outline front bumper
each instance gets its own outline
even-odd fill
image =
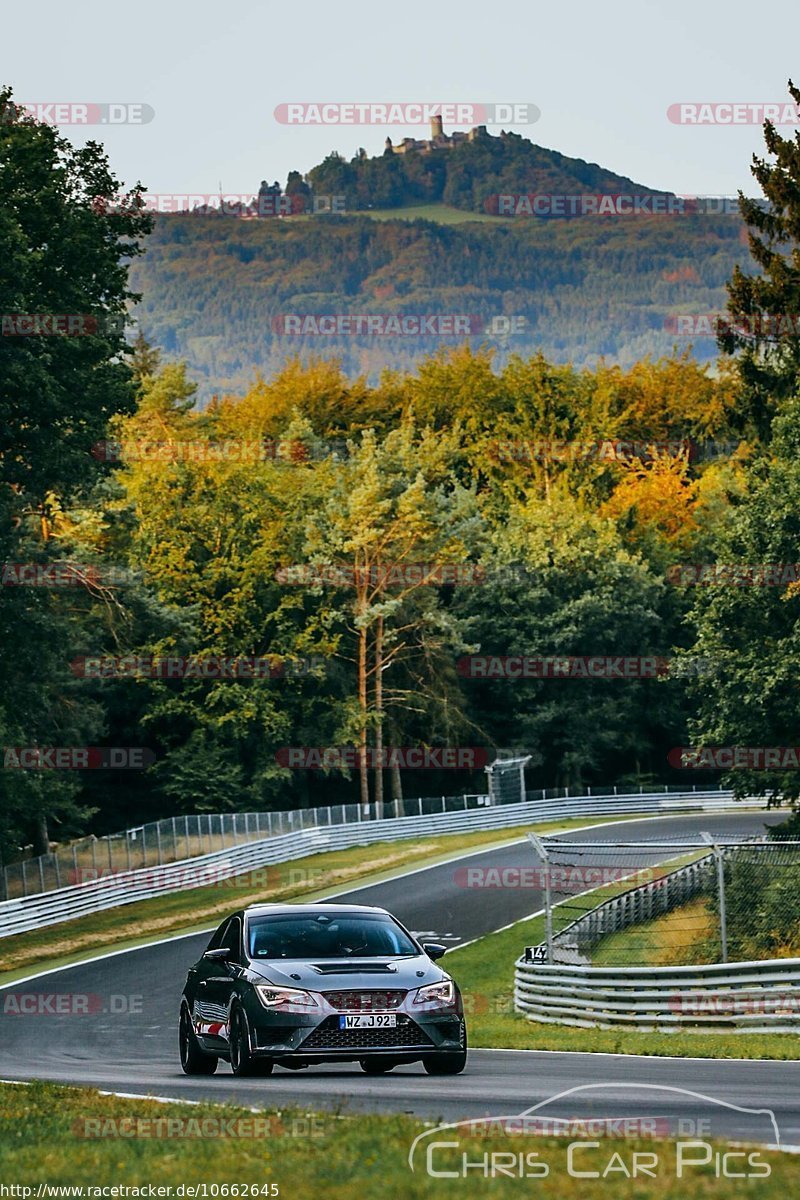
[[[268,1013],[256,999],[245,1005],[251,1033],[251,1049],[256,1056],[276,1059],[294,1058],[306,1061],[354,1061],[374,1054],[414,1060],[428,1053],[457,1052],[464,1047],[466,1036],[463,1015],[455,1009],[412,1015],[402,1011],[396,1013],[397,1023],[394,1028],[339,1029],[339,1013],[315,1014]]]

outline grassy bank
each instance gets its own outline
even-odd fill
[[[407,1116],[309,1114],[301,1111],[258,1111],[227,1105],[183,1105],[101,1095],[93,1090],[38,1084],[29,1087],[0,1084],[0,1150],[3,1184],[36,1188],[40,1185],[80,1185],[83,1189],[115,1186],[141,1188],[207,1184],[206,1196],[244,1196],[243,1185],[288,1200],[324,1195],[327,1200],[384,1200],[388,1197],[470,1200],[474,1197],[516,1197],[533,1194],[549,1200],[580,1196],[584,1200],[617,1200],[622,1196],[645,1200],[684,1200],[685,1196],[731,1200],[757,1188],[758,1200],[770,1200],[790,1194],[796,1188],[797,1160],[766,1149],[755,1151],[762,1176],[751,1181],[718,1178],[712,1166],[692,1168],[677,1180],[675,1141],[611,1139],[578,1147],[579,1169],[601,1173],[614,1156],[615,1165],[605,1179],[573,1178],[567,1171],[567,1141],[541,1137],[463,1137],[457,1149],[437,1151],[433,1169],[456,1170],[457,1177],[433,1177],[425,1171],[425,1141],[414,1155],[414,1172],[407,1161],[413,1140],[431,1126]],[[515,1157],[536,1152],[536,1163],[548,1165],[548,1175],[524,1181],[518,1175],[486,1177],[477,1169],[458,1177],[463,1151],[471,1162],[494,1151]],[[631,1165],[636,1151],[656,1156],[653,1178],[626,1179],[617,1162]],[[448,1141],[458,1136],[448,1129]]]
[[[716,957],[703,951],[713,944],[716,927],[715,919],[705,897],[699,897],[662,916],[605,937],[591,950],[592,963],[601,966],[632,964],[654,966],[714,962]]]

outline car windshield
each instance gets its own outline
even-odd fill
[[[248,948],[250,957],[256,959],[329,959],[355,957],[378,957],[418,955],[419,950],[404,931],[391,918],[378,914],[335,913],[318,913],[273,915],[249,918],[248,927]]]

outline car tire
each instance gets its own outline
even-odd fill
[[[453,1075],[461,1073],[465,1069],[467,1058],[467,1052],[465,1050],[456,1052],[443,1052],[423,1057],[422,1061],[424,1069],[429,1075]]]
[[[211,1075],[216,1071],[219,1058],[215,1055],[210,1055],[202,1050],[193,1031],[188,1010],[182,1006],[179,1025],[179,1044],[181,1064],[183,1072],[188,1075]]]
[[[376,1057],[359,1060],[361,1069],[365,1074],[374,1076],[381,1075],[390,1071],[397,1065],[397,1061],[388,1057]]]
[[[462,1021],[461,1042],[463,1048],[459,1051],[445,1051],[423,1056],[422,1061],[424,1069],[429,1075],[453,1075],[461,1073],[465,1068],[467,1060],[467,1038],[466,1027]]]
[[[231,1066],[234,1074],[238,1077],[264,1076],[272,1073],[274,1063],[271,1059],[258,1058],[253,1055],[250,1048],[247,1020],[243,1009],[238,1004],[232,1011],[230,1021],[230,1034],[229,1038]]]

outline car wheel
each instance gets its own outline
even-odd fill
[[[465,1024],[462,1023],[461,1039],[462,1047],[461,1051],[445,1051],[423,1056],[422,1061],[425,1071],[431,1075],[453,1075],[461,1073],[465,1068],[467,1060],[467,1037]]]
[[[230,1023],[230,1058],[233,1074],[239,1077],[244,1077],[271,1074],[274,1065],[272,1060],[257,1058],[251,1052],[246,1018],[242,1009],[237,1006],[232,1013]]]
[[[390,1058],[376,1057],[359,1060],[362,1071],[368,1075],[380,1075],[392,1070],[397,1064],[396,1060]]]
[[[188,1010],[182,1006],[179,1027],[179,1041],[181,1065],[184,1073],[188,1075],[210,1075],[215,1072],[218,1064],[218,1057],[214,1055],[209,1055],[202,1050],[193,1031]]]
[[[430,1075],[453,1075],[461,1073],[466,1066],[467,1056],[466,1050],[457,1052],[441,1052],[437,1054],[424,1056],[422,1060],[425,1071]]]

